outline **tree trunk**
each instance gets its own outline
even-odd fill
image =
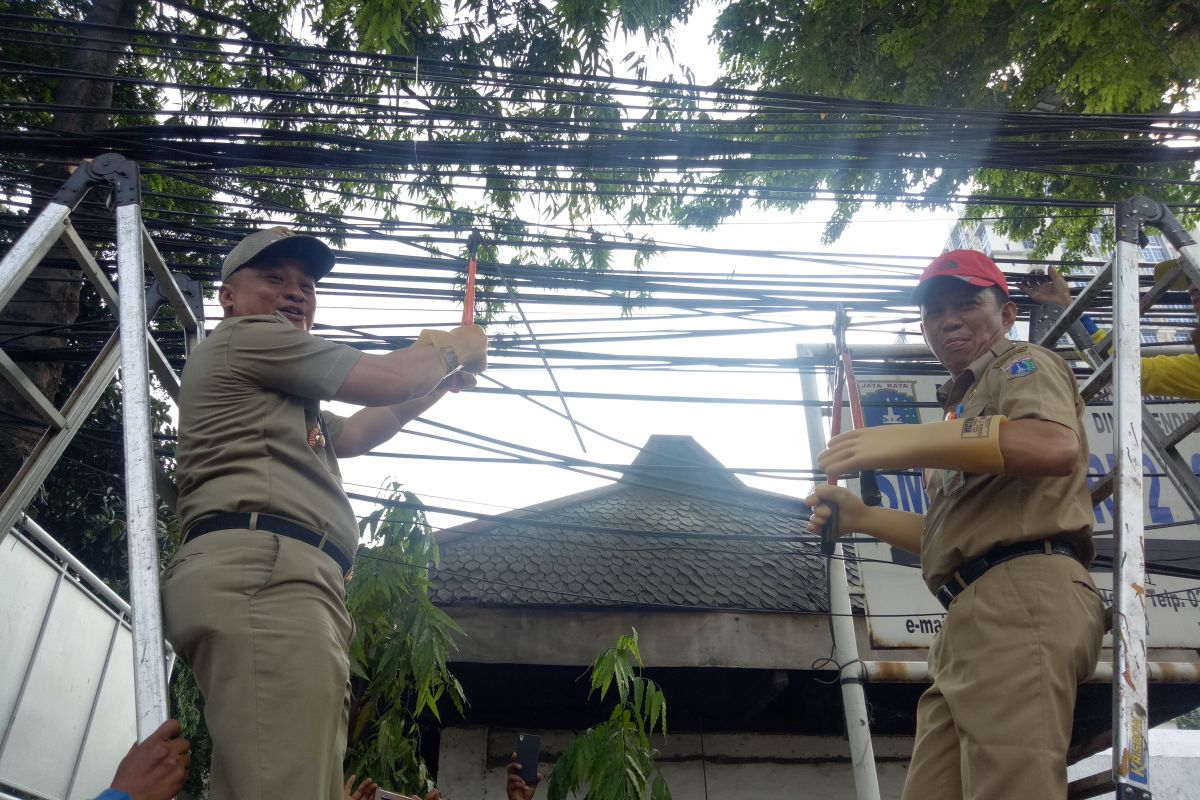
[[[30,276],[7,307],[0,309],[0,331],[5,349],[46,396],[54,400],[59,391],[63,370],[62,361],[44,360],[45,350],[67,347],[68,342],[59,329],[59,335],[31,335],[50,327],[70,325],[78,317],[82,275],[78,269],[55,264],[71,258],[63,249],[56,247],[47,255],[46,262]],[[55,103],[82,109],[58,112],[52,123],[53,130],[71,133],[86,132],[110,127],[113,92],[112,76],[130,40],[129,28],[134,24],[139,0],[93,0],[67,66],[71,73],[60,78],[55,95]],[[7,486],[45,429],[32,408],[14,392],[8,382],[0,380],[0,416],[12,433],[8,447],[0,448],[0,486]],[[32,186],[33,200],[31,218],[47,204],[69,173],[65,164],[48,164],[37,169]],[[80,160],[100,153],[78,153]],[[109,215],[97,206],[95,210]]]

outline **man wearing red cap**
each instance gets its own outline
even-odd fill
[[[311,335],[318,281],[334,267],[334,253],[319,240],[277,226],[247,235],[224,259],[218,298],[226,317],[189,356],[182,378],[177,451],[178,507],[182,544],[162,576],[164,626],[168,639],[192,669],[206,701],[205,717],[213,742],[209,797],[217,800],[343,800],[342,766],[350,697],[347,652],[354,627],[345,604],[345,583],[359,540],[357,519],[342,486],[337,459],[369,452],[444,396],[447,376],[463,369],[463,388],[474,388],[474,375],[486,369],[486,336],[478,326],[422,332],[415,345],[384,354],[370,354]],[[321,401],[337,400],[365,407],[345,419],[323,410]]]
[[[1092,506],[1086,483],[1088,448],[1082,422],[1083,405],[1073,373],[1056,353],[1006,338],[1017,314],[1003,275],[991,259],[979,252],[958,249],[939,256],[925,269],[913,294],[927,342],[951,376],[938,390],[945,422],[865,428],[833,437],[818,463],[827,474],[844,475],[867,469],[923,469],[930,510],[924,515],[867,506],[847,489],[820,485],[806,501],[813,509],[810,529],[818,532],[838,507],[838,535],[858,531],[920,556],[924,581],[948,611],[928,655],[932,685],[919,701],[914,752],[903,795],[904,800],[1066,798],[1066,752],[1070,740],[1077,685],[1094,671],[1103,632],[1103,604],[1085,567],[1093,559]]]

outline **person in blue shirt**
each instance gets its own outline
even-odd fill
[[[110,787],[95,798],[95,800],[171,800],[183,789],[190,763],[189,745],[188,740],[182,737],[180,723],[174,719],[169,719],[142,742],[134,744],[119,764]]]

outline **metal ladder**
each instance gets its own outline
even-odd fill
[[[172,507],[175,499],[174,486],[154,460],[150,405],[150,368],[172,398],[178,400],[179,378],[148,330],[144,266],[150,266],[156,282],[151,291],[169,302],[185,332],[186,345],[193,346],[203,337],[202,298],[198,282],[184,279],[186,289],[180,289],[141,220],[139,171],[136,164],[114,153],[81,164],[0,261],[0,309],[6,305],[56,242],[62,244],[107,306],[118,314],[119,324],[62,408],[56,407],[25,375],[14,361],[0,348],[0,376],[7,380],[46,423],[47,429],[0,498],[0,540],[13,527],[120,368],[122,382],[127,536],[137,730],[141,742],[167,718],[167,669],[159,596],[155,488]],[[115,214],[118,281],[115,289],[72,224],[68,216],[90,190],[96,186],[109,186]]]
[[[1200,518],[1200,483],[1176,447],[1180,441],[1200,427],[1200,413],[1168,434],[1141,403],[1140,315],[1160,299],[1177,276],[1184,273],[1195,285],[1200,285],[1200,249],[1166,206],[1150,198],[1138,197],[1115,205],[1116,247],[1114,255],[1065,310],[1034,341],[1051,349],[1111,283],[1114,325],[1110,334],[1097,344],[1075,333],[1072,337],[1093,374],[1080,387],[1085,402],[1112,386],[1115,468],[1093,487],[1092,499],[1095,504],[1114,494],[1114,520],[1113,757],[1112,771],[1071,782],[1069,797],[1086,799],[1115,789],[1118,800],[1147,800],[1151,797],[1149,768],[1146,621],[1145,592],[1146,577],[1143,508],[1143,448],[1160,462],[1195,516]],[[1157,228],[1180,253],[1179,265],[1143,295],[1139,294],[1138,251],[1147,225]]]

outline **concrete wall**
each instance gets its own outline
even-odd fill
[[[846,743],[843,739],[779,735],[687,734],[674,734],[656,744],[660,751],[659,766],[676,800],[855,800],[854,782]],[[462,799],[505,800],[505,768],[519,731],[478,727],[449,727],[442,732],[438,784],[445,796]],[[1155,796],[1177,800],[1200,800],[1200,731],[1153,730],[1150,738],[1152,792]],[[882,800],[899,799],[913,740],[905,737],[875,737],[874,744]],[[526,731],[542,735],[542,762],[538,770],[548,779],[555,759],[575,736],[571,731]],[[1110,769],[1111,756],[1104,752],[1071,766],[1068,777],[1075,779]],[[537,796],[544,799],[544,788]]]
[[[832,738],[778,735],[685,734],[673,734],[656,744],[660,753],[658,763],[675,800],[853,800],[856,794],[846,741]],[[444,729],[439,760],[439,786],[446,797],[497,800],[504,798],[505,775],[504,768],[515,745],[518,731],[469,727]],[[882,798],[898,798],[902,787],[911,738],[876,737],[874,742]],[[574,738],[573,731],[526,731],[542,735],[543,761],[539,770],[548,780],[553,761]]]
[[[807,669],[815,660],[828,656],[830,647],[828,618],[820,615],[718,612],[681,613],[640,610],[580,610],[569,608],[487,608],[462,606],[444,608],[466,632],[450,660],[480,663],[516,663],[567,666],[587,666],[620,635],[637,628],[645,665],[656,667],[726,667],[760,669]]]

